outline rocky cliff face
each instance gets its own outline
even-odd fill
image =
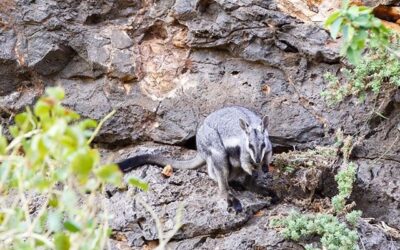
[[[8,0],[0,5],[0,102],[2,124],[7,124],[11,116],[40,96],[46,86],[55,85],[63,86],[67,92],[66,104],[86,117],[101,119],[114,108],[118,111],[105,125],[96,142],[104,148],[123,149],[116,153],[116,158],[123,158],[132,153],[128,145],[139,145],[150,141],[160,144],[181,145],[192,148],[196,129],[207,114],[218,108],[233,104],[247,106],[271,117],[270,135],[276,152],[307,148],[332,143],[335,129],[342,128],[345,134],[366,137],[357,147],[353,157],[359,163],[358,180],[354,198],[365,217],[372,217],[400,230],[400,195],[398,177],[400,173],[399,121],[399,93],[392,93],[378,98],[378,106],[371,101],[358,105],[355,99],[350,99],[335,107],[328,107],[319,93],[326,88],[322,75],[327,72],[340,75],[341,64],[337,44],[330,40],[327,32],[314,24],[301,21],[284,12],[278,1],[268,0],[145,0],[141,1],[121,0],[82,1],[68,0]],[[162,179],[157,168],[147,167],[133,172],[151,182],[153,191],[143,196],[166,222],[167,228],[171,228],[177,205],[183,199],[186,203],[183,230],[174,237],[171,247],[177,249],[205,248],[238,249],[303,249],[300,245],[284,241],[276,232],[267,228],[269,216],[289,209],[291,205],[268,206],[269,201],[248,192],[241,193],[245,201],[246,213],[239,215],[226,214],[213,199],[216,187],[203,172],[178,171],[171,179]],[[108,201],[117,218],[111,223],[116,232],[115,248],[140,247],[157,238],[154,224],[141,207],[134,203],[126,192],[116,192]],[[370,249],[388,249],[389,244],[395,244],[380,231],[368,224],[363,228],[365,235],[371,235]]]

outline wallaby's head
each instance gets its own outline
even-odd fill
[[[249,124],[245,121],[243,119],[239,119],[240,126],[244,131],[246,136],[245,139],[245,146],[246,150],[250,157],[252,161],[252,165],[258,168],[263,167],[263,171],[266,172],[268,171],[268,166],[272,159],[272,146],[269,138],[267,129],[269,121],[269,116],[264,116],[260,124]],[[254,169],[249,170],[243,169],[250,174],[252,174]]]

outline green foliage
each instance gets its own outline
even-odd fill
[[[318,250],[318,248],[314,248],[312,245],[308,244],[304,246],[305,250]]]
[[[348,228],[346,224],[339,221],[338,218],[330,214],[310,214],[304,215],[294,212],[285,218],[272,221],[272,226],[277,227],[283,227],[282,233],[285,238],[297,241],[304,237],[308,237],[317,235],[321,237],[321,243],[324,249],[331,250],[350,250],[357,249],[358,236],[356,231]],[[310,245],[307,249],[314,249]]]
[[[377,47],[371,47],[363,57],[363,60],[351,69],[343,69],[346,84],[340,83],[338,78],[330,73],[327,73],[323,76],[328,83],[328,89],[322,93],[322,94],[330,104],[335,104],[341,101],[346,97],[350,95],[359,96],[360,101],[364,101],[368,91],[372,91],[374,94],[378,94],[381,90],[383,86],[393,86],[397,87],[400,86],[400,62],[397,56],[385,49]]]
[[[335,104],[341,101],[346,97],[352,95],[360,97],[360,101],[364,101],[368,92],[371,91],[375,94],[380,93],[383,85],[396,87],[400,86],[400,63],[398,59],[399,56],[397,50],[391,47],[399,48],[399,39],[398,34],[393,33],[381,23],[381,21],[373,16],[372,9],[362,6],[349,5],[349,1],[343,1],[342,8],[336,11],[329,16],[324,24],[330,31],[331,35],[335,40],[339,33],[343,33],[343,41],[341,54],[347,57],[352,64],[354,64],[354,68],[343,70],[345,80],[346,84],[341,83],[337,77],[329,73],[324,75],[325,79],[328,83],[328,89],[321,93],[330,104]],[[363,57],[361,61],[361,56],[364,51]]]
[[[148,183],[141,181],[141,180],[134,177],[130,177],[128,181],[128,183],[145,191],[147,191],[149,187]]]
[[[362,211],[358,210],[354,210],[354,211],[349,212],[351,213],[346,214],[346,219],[349,224],[353,226],[356,226],[358,221],[360,218],[362,214]]]
[[[343,45],[341,50],[341,54],[347,56],[347,57],[351,63],[356,64],[360,61],[361,53],[368,44],[373,45],[385,46],[389,41],[389,30],[385,27],[383,25],[380,20],[374,17],[372,13],[372,9],[364,6],[349,5],[349,0],[344,0],[342,4],[342,8],[332,13],[325,22],[325,27],[328,28],[331,34],[332,38],[336,39],[339,33],[342,33],[343,37]]]
[[[77,113],[62,106],[61,102],[64,97],[64,91],[60,88],[48,88],[45,96],[39,99],[32,111],[28,108],[22,113],[15,116],[15,124],[8,129],[14,138],[9,144],[4,136],[0,137],[0,249],[104,249],[110,233],[108,222],[109,218],[101,194],[106,184],[120,185],[122,181],[122,174],[114,164],[101,165],[99,151],[90,147],[89,141],[94,135],[94,129],[98,130],[97,122],[89,119],[81,119]],[[147,187],[145,183],[139,181],[130,183],[141,188]]]
[[[307,214],[302,214],[295,212],[286,217],[272,220],[270,226],[283,228],[281,232],[285,238],[297,241],[307,237],[315,236],[319,236],[323,249],[332,250],[348,250],[357,249],[357,244],[358,238],[357,231],[349,228],[346,223],[340,221],[338,216],[329,213]],[[338,187],[339,193],[331,199],[331,203],[336,213],[346,213],[345,209],[346,201],[349,197],[352,191],[353,183],[355,179],[356,171],[356,167],[354,163],[349,163],[346,169],[340,171],[335,177]],[[346,220],[351,226],[355,226],[361,215],[361,211],[353,211],[345,215]],[[307,245],[305,249],[317,249],[310,245]]]
[[[345,97],[350,95],[351,91],[349,90],[349,86],[345,85],[342,85],[339,80],[336,76],[329,72],[328,72],[323,75],[326,82],[328,82],[328,86],[327,90],[321,92],[321,96],[323,96],[329,104],[336,104],[342,101]]]
[[[356,167],[354,163],[349,163],[346,169],[339,171],[339,172],[335,177],[336,183],[337,181],[339,193],[335,196],[332,199],[332,205],[336,212],[340,212],[344,210],[346,204],[346,200],[348,199],[351,194],[353,186],[353,182],[355,181],[356,175]]]

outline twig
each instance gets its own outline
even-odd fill
[[[143,200],[139,197],[137,195],[136,199],[151,215],[154,220],[156,224],[156,226],[158,233],[159,238],[162,239],[164,238],[163,234],[161,221],[159,219],[152,208]]]
[[[38,234],[34,233],[24,233],[16,236],[18,237],[16,238],[24,238],[28,237],[36,239],[40,241],[46,245],[51,249],[54,249],[55,247],[53,243],[48,238]]]
[[[92,142],[100,130],[103,125],[109,118],[115,114],[116,110],[113,110],[103,118],[98,125],[92,135],[87,142],[88,145]]]
[[[397,135],[393,142],[385,151],[386,152],[382,152],[384,153],[382,154],[372,162],[375,163],[379,160],[383,158],[383,157],[387,155],[387,154],[393,147],[399,139],[400,138],[399,135]]]
[[[17,137],[7,146],[6,151],[7,151],[19,144],[22,140],[22,139],[31,137],[32,136],[39,133],[41,131],[39,130],[34,130],[30,131],[30,132]]]
[[[164,239],[162,239],[159,245],[155,250],[161,250],[165,249],[166,244],[167,244],[178,231],[181,228],[182,224],[183,206],[184,205],[180,204],[176,214],[175,225],[173,229],[169,232],[167,237]]]
[[[364,243],[361,236],[359,234],[359,238],[362,246],[364,250],[366,250]]]
[[[162,229],[162,224],[158,217],[152,208],[144,201],[139,197],[137,195],[136,199],[151,215],[154,220],[156,224],[157,229],[159,238],[159,244],[155,250],[164,250],[167,244],[178,231],[181,227],[182,225],[183,205],[181,204],[178,209],[177,212],[176,216],[176,220],[174,228],[164,236],[163,227]]]

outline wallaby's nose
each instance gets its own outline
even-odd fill
[[[258,176],[258,171],[254,170],[252,172],[252,177],[257,178]]]

